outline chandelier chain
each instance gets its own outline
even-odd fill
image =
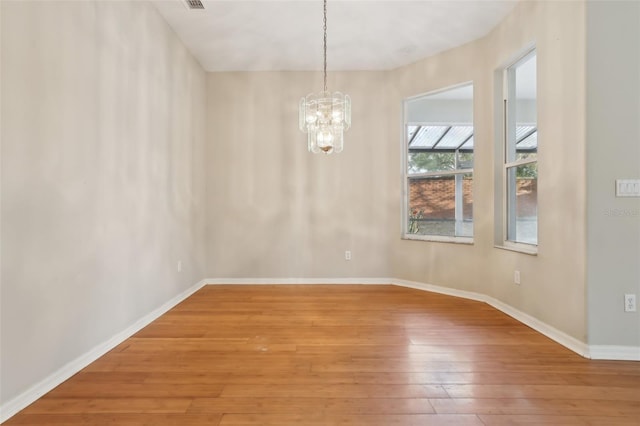
[[[324,0],[324,17],[323,22],[324,40],[323,38],[324,43],[323,47],[324,47],[324,91],[325,93],[327,90],[327,0]]]

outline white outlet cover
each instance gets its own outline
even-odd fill
[[[640,179],[616,179],[616,197],[640,197]]]
[[[624,308],[625,312],[636,312],[637,308],[636,301],[636,295],[634,294],[625,294],[624,297]]]

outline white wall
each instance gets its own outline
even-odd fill
[[[587,183],[588,247],[588,302],[589,343],[593,345],[617,345],[640,346],[640,313],[624,313],[623,308],[623,294],[632,293],[640,297],[640,198],[615,198],[615,179],[640,179],[640,3],[621,1],[588,1],[587,6],[587,153],[588,179]]]
[[[152,6],[144,2],[1,2],[2,168],[1,370],[0,405],[6,402],[199,281],[204,275],[201,263],[203,212],[202,202],[205,89],[205,73]],[[176,261],[183,261],[183,273],[177,274]]]

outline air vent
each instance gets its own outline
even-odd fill
[[[189,9],[204,9],[204,6],[201,0],[184,0],[184,1]]]

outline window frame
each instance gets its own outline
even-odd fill
[[[462,176],[470,174],[474,179],[474,168],[462,169],[457,169],[459,148],[454,151],[454,169],[430,172],[414,173],[410,174],[408,170],[409,160],[409,149],[408,126],[425,126],[430,125],[435,126],[440,125],[455,126],[470,125],[475,129],[475,122],[466,123],[430,121],[408,122],[408,105],[410,101],[420,98],[467,86],[474,88],[473,81],[467,81],[455,85],[405,98],[403,102],[403,108],[401,156],[402,178],[401,235],[401,239],[408,240],[469,244],[474,244],[475,226],[472,236],[454,236],[423,234],[414,234],[409,232],[409,189],[411,180],[439,176]],[[455,215],[462,214],[462,206],[458,207],[458,189],[456,188],[455,195],[456,202]],[[473,150],[475,163],[475,142]],[[465,197],[462,195],[462,202]]]
[[[517,159],[516,142],[515,138],[517,121],[509,118],[515,116],[516,98],[515,89],[515,74],[518,67],[538,55],[536,45],[530,45],[519,54],[516,58],[501,70],[502,88],[500,97],[502,101],[502,134],[500,138],[502,206],[502,221],[501,245],[497,247],[533,255],[537,254],[539,242],[537,199],[536,200],[536,244],[515,240],[515,233],[517,229],[516,222],[517,213],[515,209],[516,204],[515,192],[509,190],[513,184],[510,180],[509,171],[520,166],[538,163],[537,146],[535,158]],[[538,79],[536,70],[536,110],[538,96],[537,83]],[[512,144],[515,159],[509,159]],[[537,111],[536,114],[536,133],[538,128],[537,121]],[[533,123],[525,123],[526,126]]]

